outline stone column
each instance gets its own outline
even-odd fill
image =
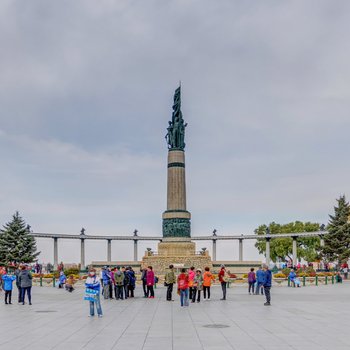
[[[212,260],[215,261],[216,261],[216,239],[211,240],[213,241],[212,250]]]
[[[266,265],[268,265],[269,267],[270,261],[270,239],[272,238],[268,237],[266,239]]]
[[[107,261],[110,262],[111,262],[111,239],[107,239]]]
[[[53,263],[54,267],[54,270],[57,271],[58,267],[58,238],[56,237],[52,238],[54,239],[54,265]]]
[[[81,239],[81,257],[80,262],[81,266],[81,270],[84,270],[85,268],[85,240],[83,239]]]
[[[190,223],[191,215],[186,208],[186,192],[185,169],[185,152],[182,150],[173,149],[175,150],[169,150],[168,155],[168,167],[167,190],[167,209],[163,214],[163,237],[190,237]]]
[[[298,238],[297,236],[293,236],[293,244],[292,248],[293,260],[293,266],[294,268],[297,264],[297,238]]]
[[[243,261],[243,239],[239,239],[239,261]]]
[[[320,239],[320,246],[323,247],[324,247],[325,243],[324,240],[324,238],[321,234]]]
[[[135,239],[134,242],[134,261],[137,262],[138,260],[138,240]]]

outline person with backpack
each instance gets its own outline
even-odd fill
[[[102,311],[100,299],[100,283],[99,279],[96,275],[96,271],[95,269],[91,269],[85,283],[86,290],[84,299],[89,301],[90,307],[90,317],[93,317],[95,313],[95,307],[96,305],[96,309],[98,316],[98,317],[102,317]]]
[[[9,274],[6,272],[2,277],[3,286],[2,287],[5,293],[5,304],[12,304],[12,299],[11,301],[12,295],[13,283],[16,279],[16,276]]]
[[[256,276],[254,270],[254,268],[251,268],[249,273],[248,274],[248,285],[249,285],[248,289],[249,295],[254,294],[254,287],[256,280]]]
[[[211,284],[214,279],[214,277],[210,271],[210,269],[209,267],[205,267],[205,271],[203,275],[203,293],[204,301],[208,300],[209,302],[210,300],[210,292]]]
[[[185,306],[189,306],[189,277],[187,273],[185,268],[183,268],[182,267],[181,272],[177,279],[178,289],[178,294],[180,295],[180,299],[181,307]]]
[[[124,285],[123,287],[124,281],[124,275],[120,270],[120,266],[117,266],[116,270],[114,274],[115,284],[115,294],[116,300],[120,300],[119,299],[123,300],[123,295]]]
[[[169,269],[166,273],[165,276],[165,280],[164,284],[167,288],[167,292],[166,297],[167,301],[173,301],[172,298],[173,286],[175,282],[176,284],[176,277],[173,268],[175,267],[172,265],[173,264],[169,265]]]
[[[154,297],[154,291],[155,277],[152,266],[148,266],[147,275],[147,297],[153,299]]]

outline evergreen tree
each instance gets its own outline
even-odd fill
[[[336,261],[340,263],[349,259],[350,255],[350,225],[349,221],[350,215],[350,208],[349,204],[346,200],[345,195],[344,195],[337,199],[338,206],[334,207],[334,215],[329,215],[330,219],[327,229],[329,234],[324,236],[324,246],[322,250],[323,257],[328,261]]]
[[[35,239],[30,233],[29,228],[17,211],[13,216],[13,220],[5,225],[3,227],[0,234],[0,265],[7,265],[10,263],[32,263],[40,253],[37,250]]]

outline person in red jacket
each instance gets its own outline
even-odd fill
[[[189,290],[189,277],[187,273],[185,268],[182,268],[181,270],[181,274],[179,275],[177,279],[178,289],[178,294],[180,294],[180,297],[181,307],[185,306],[189,306],[189,298],[188,300],[189,294],[188,296]]]
[[[226,300],[226,293],[228,277],[226,271],[225,265],[221,265],[221,269],[218,275],[220,283],[222,288],[223,296],[220,300]]]

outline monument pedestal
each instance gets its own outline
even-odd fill
[[[193,266],[200,268],[204,271],[205,266],[206,267],[212,268],[212,262],[208,251],[204,251],[196,253],[195,248],[195,243],[188,238],[172,237],[174,238],[167,238],[158,244],[158,252],[146,251],[145,255],[142,260],[142,267],[152,266],[156,274],[164,274],[171,263],[178,268],[189,268]]]

